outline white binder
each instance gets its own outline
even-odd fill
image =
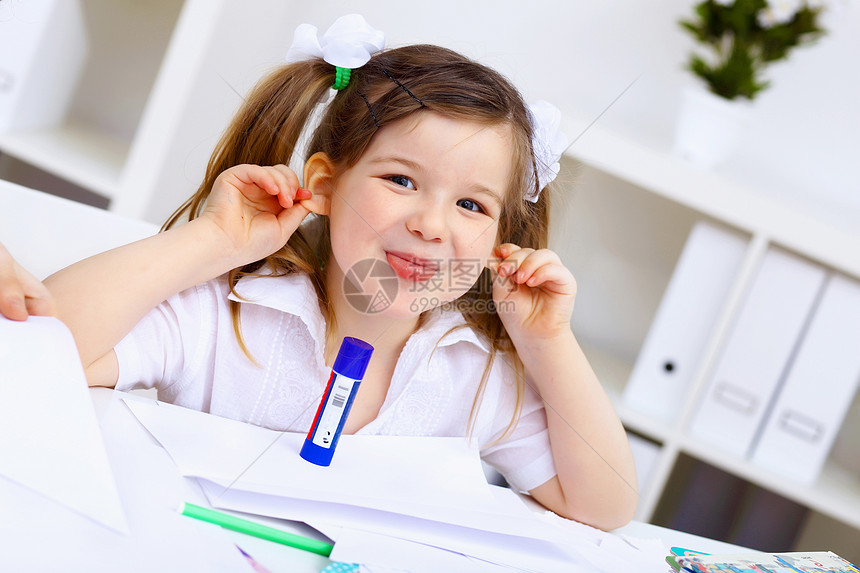
[[[851,403],[860,381],[860,283],[840,275],[833,275],[829,281],[798,352],[753,453],[753,461],[757,464],[805,483],[813,483],[818,476]]]
[[[51,126],[61,122],[71,99],[87,54],[88,44],[81,6],[79,0],[54,0],[20,1],[9,0],[0,2],[0,134]]]
[[[741,236],[705,222],[699,222],[692,229],[653,320],[623,394],[623,402],[631,408],[666,422],[671,422],[677,414],[677,405],[683,402],[700,362],[711,333],[742,263],[748,242]]]
[[[826,273],[822,267],[778,249],[771,248],[765,255],[746,295],[709,380],[690,429],[691,434],[738,456],[747,455],[780,380],[784,373],[823,284]]]

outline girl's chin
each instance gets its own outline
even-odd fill
[[[413,320],[420,316],[422,313],[436,309],[444,305],[450,306],[456,302],[438,298],[431,295],[426,296],[410,297],[404,296],[400,292],[400,296],[396,296],[393,300],[387,301],[377,299],[377,305],[366,309],[365,313],[371,321],[375,317],[396,320]]]

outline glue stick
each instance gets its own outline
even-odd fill
[[[329,466],[354,399],[369,362],[373,349],[371,345],[357,338],[345,337],[340,348],[331,373],[328,384],[308,434],[299,455],[304,459],[319,466]]]

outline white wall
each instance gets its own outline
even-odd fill
[[[502,71],[518,85],[528,100],[548,99],[563,109],[571,127],[575,117],[589,122],[635,79],[635,85],[600,119],[602,124],[655,147],[669,150],[681,85],[696,82],[682,67],[693,44],[676,23],[692,10],[693,0],[586,0],[488,1],[439,0],[423,4],[389,0],[333,0],[322,2],[270,2],[259,0],[229,6],[223,19],[218,48],[201,74],[206,89],[196,95],[227,114],[240,103],[234,89],[244,93],[266,68],[276,64],[289,46],[295,25],[309,21],[324,31],[339,14],[361,12],[371,24],[385,32],[389,46],[425,41],[452,47]],[[837,4],[824,20],[830,32],[816,45],[799,49],[767,73],[774,85],[757,99],[750,129],[738,152],[721,170],[765,193],[777,194],[789,201],[803,201],[833,220],[852,225],[860,214],[860,80],[856,59],[860,54],[860,6],[856,0],[832,0]],[[176,150],[186,155],[182,174],[189,182],[198,178],[209,149],[223,126],[202,115],[187,136],[197,140]],[[259,34],[254,35],[245,23],[258,21]],[[247,46],[249,31],[253,36],[253,47]],[[238,21],[245,30],[235,30]]]

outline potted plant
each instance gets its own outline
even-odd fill
[[[763,75],[769,64],[785,59],[795,47],[811,43],[825,33],[819,22],[824,2],[809,0],[704,0],[695,4],[693,18],[680,20],[679,24],[704,49],[691,52],[686,68],[703,82],[707,90],[685,89],[676,141],[676,152],[697,163],[712,166],[722,160],[731,150],[745,119],[747,104],[771,84]],[[719,130],[710,134],[710,128]]]

